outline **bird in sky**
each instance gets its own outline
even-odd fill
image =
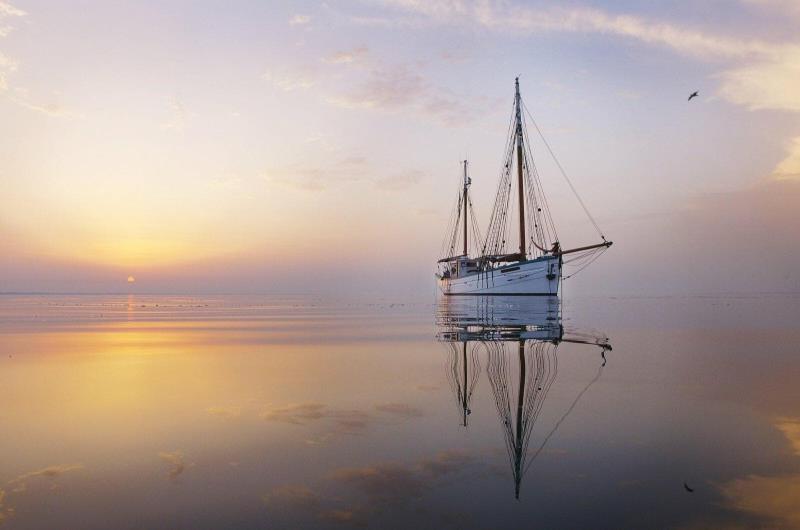
[[[694,97],[700,96],[699,95],[698,91],[696,91],[689,95],[689,96],[687,101],[691,101]]]
[[[684,483],[684,487],[686,491],[691,493],[694,492],[694,489],[689,486],[685,481]]]

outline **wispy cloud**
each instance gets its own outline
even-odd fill
[[[12,491],[17,493],[27,491],[30,480],[42,478],[52,482],[64,474],[73,471],[83,469],[83,464],[62,464],[60,465],[55,465],[22,474],[8,482],[8,486],[12,489]]]
[[[308,512],[318,510],[320,503],[319,495],[307,487],[300,485],[288,485],[279,487],[273,489],[262,497],[263,501],[272,508],[296,510]]]
[[[48,485],[50,490],[57,489],[58,485],[56,480],[66,473],[77,470],[83,469],[83,464],[61,464],[47,467],[22,474],[11,480],[7,484],[8,491],[4,488],[0,488],[0,526],[16,513],[14,506],[9,504],[9,499],[14,495],[25,494],[28,490],[30,484],[40,479],[45,480]]]
[[[424,175],[423,172],[416,170],[410,170],[405,172],[378,178],[375,182],[375,187],[382,190],[391,191],[402,191],[410,188],[420,182]]]
[[[0,38],[6,37],[13,30],[13,26],[5,23],[5,19],[13,17],[21,17],[27,15],[24,11],[13,6],[5,2],[0,1]],[[0,51],[0,94],[8,89],[8,74],[17,69],[17,62]]]
[[[162,123],[161,128],[169,130],[182,131],[185,129],[187,122],[187,112],[181,100],[176,97],[174,97],[169,100],[169,113],[170,115],[168,119]]]
[[[371,165],[366,158],[358,156],[350,156],[326,166],[310,166],[297,164],[281,168],[273,168],[266,171],[264,178],[269,184],[304,191],[320,192],[346,183],[359,183],[370,184],[381,190],[395,192],[407,190],[416,184],[424,177],[424,173],[418,170],[410,169],[386,175]]]
[[[800,181],[800,137],[795,137],[789,142],[787,150],[788,152],[786,158],[779,163],[771,175],[778,180],[796,180]]]
[[[682,54],[700,59],[733,62],[733,66],[718,74],[721,81],[719,92],[727,101],[754,109],[772,109],[800,111],[800,42],[766,42],[762,40],[718,35],[693,28],[649,20],[638,16],[612,13],[592,8],[533,7],[497,1],[470,3],[457,0],[434,0],[425,2],[414,0],[383,0],[385,6],[442,24],[472,25],[495,31],[511,31],[521,34],[533,34],[545,32],[573,32],[602,34],[637,40],[647,44],[666,47]]]
[[[305,25],[309,24],[311,20],[310,16],[303,14],[296,14],[289,19],[289,24],[293,26],[300,25]]]
[[[410,505],[440,484],[448,477],[467,471],[476,461],[472,454],[459,450],[447,450],[430,457],[409,463],[395,462],[385,462],[361,467],[341,468],[332,471],[328,476],[329,485],[335,488],[336,493],[332,495],[317,492],[304,485],[288,485],[274,488],[263,497],[265,503],[271,508],[279,512],[287,512],[295,519],[299,516],[310,516],[323,521],[366,527],[372,515]]]
[[[423,413],[422,409],[403,403],[387,403],[375,406],[376,410],[380,412],[405,418],[422,417]]]
[[[304,425],[317,422],[322,422],[324,426],[324,432],[308,439],[307,443],[314,445],[326,442],[338,435],[360,435],[373,424],[385,420],[381,416],[393,416],[402,420],[407,420],[422,416],[422,411],[410,405],[401,403],[380,404],[375,407],[378,415],[357,409],[338,409],[329,407],[321,403],[309,402],[278,407],[272,406],[266,407],[261,414],[262,419],[296,425]]]
[[[175,451],[171,452],[162,452],[158,453],[159,458],[170,466],[167,473],[168,478],[172,480],[176,479],[189,467],[193,466],[194,464],[190,462],[186,462],[184,455],[181,451]]]
[[[796,456],[800,456],[800,418],[781,417],[776,420],[775,427],[782,432],[791,446]]]
[[[267,71],[262,74],[261,78],[266,81],[270,82],[275,87],[287,92],[294,91],[300,89],[307,89],[312,87],[316,84],[314,77],[311,73],[285,70],[278,71]]]
[[[25,16],[26,12],[6,2],[0,1],[0,20],[3,18],[8,17],[17,16],[15,17]]]
[[[419,498],[437,484],[444,477],[464,470],[475,459],[469,454],[460,450],[449,450],[441,452],[430,458],[425,458],[411,464],[389,462],[356,468],[344,468],[334,471],[330,476],[331,480],[351,487],[369,500],[368,505],[372,507],[397,503],[402,504]]]
[[[448,89],[435,86],[417,69],[405,64],[377,64],[368,68],[365,77],[356,78],[350,83],[353,87],[343,91],[332,91],[327,100],[335,105],[345,108],[378,110],[392,113],[410,111],[421,117],[432,118],[448,126],[456,126],[468,124],[484,105],[485,101],[456,95]]]
[[[800,528],[800,474],[793,473],[772,476],[750,475],[722,483],[719,488],[727,507],[752,515],[769,519],[775,528]],[[800,456],[800,421],[796,418],[778,418],[775,425],[785,436],[795,454]]]
[[[26,95],[20,95],[19,90],[15,95],[9,96],[9,100],[20,106],[48,116],[54,117],[79,118],[81,115],[68,107],[56,102],[46,103],[40,103],[33,101]]]
[[[800,528],[800,475],[796,474],[782,476],[767,476],[751,475],[744,478],[736,479],[723,484],[720,489],[725,502],[728,507],[745,513],[769,519],[775,523],[774,528]]]
[[[324,59],[324,62],[331,64],[349,64],[357,62],[363,58],[369,51],[366,46],[360,46],[351,50],[339,51],[332,54]]]
[[[787,15],[800,17],[800,3],[795,0],[742,0],[744,4],[747,4],[757,8],[771,11],[781,15]]]
[[[767,52],[761,53],[755,58],[742,65],[723,72],[718,76],[721,81],[719,93],[725,99],[733,103],[744,106],[751,110],[784,110],[800,112],[800,45],[786,45],[773,48]]]
[[[57,102],[42,102],[40,98],[33,98],[25,88],[15,87],[12,91],[9,81],[9,76],[18,69],[18,62],[0,51],[0,92],[7,96],[9,101],[17,105],[48,116],[59,117],[79,117],[80,115],[69,107]],[[4,20],[9,18],[27,16],[26,12],[0,0],[0,37],[6,37],[13,29],[12,25],[4,24]]]
[[[206,409],[209,414],[213,416],[230,419],[241,417],[242,411],[241,407],[236,406],[228,407],[214,406]]]
[[[376,108],[394,110],[412,105],[418,101],[420,97],[426,94],[428,87],[424,78],[416,72],[404,65],[399,65],[394,67],[383,67],[372,70],[366,80],[361,83],[348,93],[330,98],[333,103],[348,108]]]

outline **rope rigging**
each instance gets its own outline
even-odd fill
[[[451,257],[464,254],[460,248],[459,242],[463,241],[464,234],[463,221],[464,211],[466,207],[468,217],[467,229],[468,233],[468,246],[473,249],[477,249],[483,240],[479,223],[471,197],[467,193],[466,204],[464,190],[465,186],[469,186],[469,181],[463,181],[463,173],[459,178],[459,183],[457,195],[448,220],[445,236],[440,249],[440,257],[443,258]]]
[[[599,235],[603,241],[607,241],[605,237],[594,218],[591,214],[569,178],[566,172],[557,158],[543,134],[541,130],[529,111],[526,105],[522,104],[523,108],[533,124],[542,141],[569,187]]]

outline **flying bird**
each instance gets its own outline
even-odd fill
[[[691,493],[694,492],[694,489],[689,486],[688,485],[685,481],[684,483],[684,487],[686,491]]]
[[[687,101],[691,101],[694,97],[700,96],[699,95],[698,91],[696,91],[689,95],[689,96]]]

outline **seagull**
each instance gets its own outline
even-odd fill
[[[699,96],[698,90],[689,95],[687,102],[688,101],[692,101],[690,100],[693,99],[693,98]]]
[[[688,485],[685,481],[684,483],[684,487],[686,491],[691,493],[694,492],[694,489],[689,486]]]

